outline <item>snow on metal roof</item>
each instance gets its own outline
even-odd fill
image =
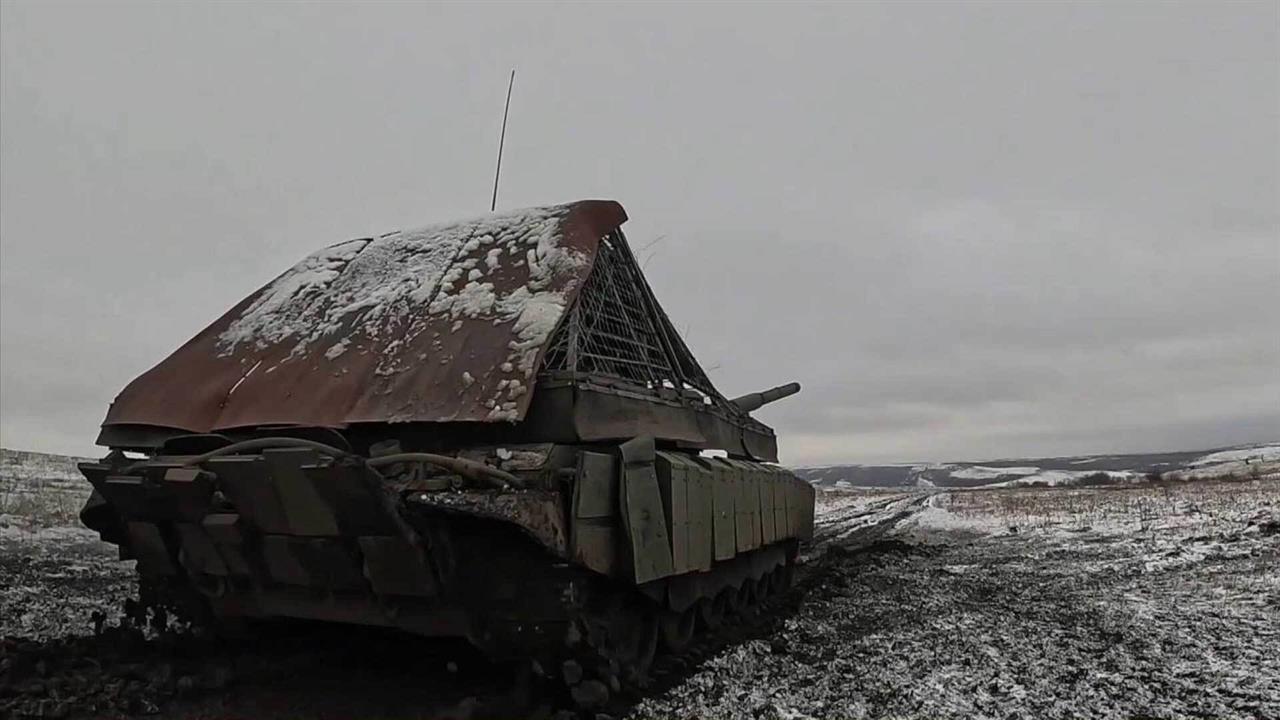
[[[113,405],[104,424],[136,424],[204,431],[276,423],[338,427],[357,422],[436,421],[516,421],[525,415],[542,350],[592,266],[599,240],[627,219],[621,206],[611,201],[582,202],[496,214],[464,222],[435,225],[332,245],[307,257],[241,303],[123,391]]]

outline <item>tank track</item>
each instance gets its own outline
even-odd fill
[[[541,671],[559,719],[622,715],[633,702],[683,676],[704,658],[735,642],[767,634],[798,605],[799,595],[793,585],[795,562],[790,559],[759,580],[746,579],[739,586],[722,589],[714,598],[703,598],[681,614],[660,607],[650,597],[635,589],[602,582],[592,582],[576,601],[564,634],[564,647],[551,668],[535,663],[535,672]]]
[[[475,593],[477,582],[499,575],[507,578],[503,585],[519,588],[518,605],[500,608],[471,639],[496,663],[519,666],[528,676],[528,705],[557,708],[560,718],[618,716],[665,678],[677,677],[703,657],[746,637],[759,637],[799,603],[794,583],[799,545],[761,550],[776,553],[783,561],[759,579],[746,578],[696,602],[682,613],[675,613],[640,588],[552,558],[522,538],[501,533],[501,525],[422,512],[406,518],[436,549],[450,544],[455,552],[464,549],[470,553],[440,567],[457,568],[448,585]],[[478,566],[482,558],[489,558],[484,574],[468,577],[467,570]],[[471,597],[491,597],[499,593],[497,585]],[[539,620],[532,619],[538,606],[547,610]],[[726,573],[730,568],[717,566],[711,574]],[[556,609],[546,608],[554,598]]]

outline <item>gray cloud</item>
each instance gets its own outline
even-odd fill
[[[5,3],[0,30],[0,441],[9,446],[87,452],[109,400],[125,383],[301,255],[336,240],[484,211],[506,71],[519,66],[500,205],[518,206],[586,197],[617,197],[633,216],[625,229],[643,256],[654,289],[722,390],[731,395],[798,378],[806,391],[759,413],[778,428],[789,463],[937,459],[1188,447],[1280,438],[1280,167],[1280,12],[1274,4],[1176,5],[920,4],[786,7],[504,6],[83,6]]]

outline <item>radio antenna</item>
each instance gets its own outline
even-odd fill
[[[504,112],[496,165],[495,176],[491,205],[491,212],[496,211],[496,202],[498,191],[503,150],[511,97],[515,74],[515,69],[513,68],[510,75],[509,85]]]

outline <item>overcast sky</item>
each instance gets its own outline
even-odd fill
[[[624,228],[642,257],[657,295],[721,390],[730,396],[797,379],[805,391],[757,414],[778,429],[784,463],[961,459],[1187,448],[1280,439],[1280,7],[1275,2],[1194,4],[845,4],[838,6],[520,5],[36,4],[5,1],[0,19],[0,441],[5,447],[88,454],[109,401],[125,384],[304,254],[337,241],[486,211],[508,71],[518,67],[499,206],[518,207],[584,198],[617,198],[633,218]]]

